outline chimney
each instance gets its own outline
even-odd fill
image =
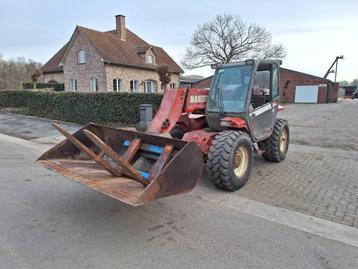
[[[126,33],[125,20],[125,16],[123,15],[116,15],[116,31],[117,33],[120,37],[122,41],[126,41]]]

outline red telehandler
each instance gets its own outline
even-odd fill
[[[241,62],[226,64],[219,64],[212,67],[216,69],[210,89],[181,88],[165,90],[162,102],[154,118],[144,133],[106,127],[90,123],[73,134],[66,132],[61,126],[54,124],[54,127],[64,135],[66,139],[42,155],[37,161],[41,165],[86,186],[130,205],[137,206],[149,203],[157,198],[170,196],[192,190],[201,176],[204,158],[207,162],[208,177],[216,187],[232,191],[239,189],[248,181],[252,169],[254,152],[261,153],[266,161],[279,162],[285,159],[289,145],[289,128],[286,119],[277,118],[277,112],[284,109],[279,103],[279,71],[281,60],[247,60]]]

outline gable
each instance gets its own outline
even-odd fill
[[[134,67],[145,69],[156,70],[157,66],[163,64],[167,65],[172,72],[177,74],[185,72],[180,67],[162,48],[151,45],[126,28],[127,36],[126,41],[121,40],[115,30],[105,32],[101,32],[83,27],[77,26],[68,43],[54,57],[50,59],[52,67],[57,65],[58,67],[63,62],[66,57],[69,50],[77,35],[81,34],[95,50],[98,55],[102,58],[104,63],[107,64],[120,65]],[[155,64],[148,64],[140,53],[142,51],[148,51],[149,48],[155,56]],[[62,72],[62,67],[57,69]]]

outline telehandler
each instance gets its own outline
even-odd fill
[[[45,167],[97,191],[133,206],[144,205],[158,198],[187,192],[193,189],[201,176],[204,160],[206,160],[208,176],[214,185],[223,189],[234,191],[243,186],[249,178],[252,170],[254,152],[261,153],[266,161],[279,162],[285,159],[289,145],[289,128],[286,119],[277,118],[277,113],[285,108],[279,104],[279,71],[281,60],[250,60],[233,63],[212,65],[215,70],[210,89],[188,88],[169,89],[165,90],[162,102],[155,116],[145,132],[138,132],[106,127],[90,123],[72,135],[57,124],[53,126],[67,138],[42,155],[37,162]]]

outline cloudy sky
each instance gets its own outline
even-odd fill
[[[76,25],[104,31],[113,29],[115,25],[114,16],[118,14],[126,15],[126,26],[148,42],[163,47],[176,60],[180,62],[189,43],[192,34],[197,25],[210,20],[217,14],[229,13],[238,15],[249,22],[254,22],[265,27],[272,33],[274,42],[282,43],[289,53],[282,66],[320,76],[324,74],[336,56],[343,54],[346,58],[339,64],[338,80],[351,80],[358,77],[358,0],[315,0],[286,1],[270,0],[229,0],[213,1],[167,0],[147,1],[143,0],[127,1],[119,0],[85,1],[63,0],[52,1],[0,0],[0,54],[7,59],[21,56],[45,63],[52,55],[68,41]],[[209,75],[211,71],[207,69],[198,69],[190,72],[205,75]]]

